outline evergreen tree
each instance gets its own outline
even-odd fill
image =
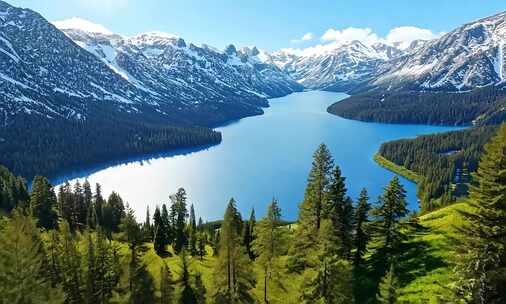
[[[83,208],[87,209],[86,210],[87,221],[83,223],[87,225],[88,217],[94,217],[95,215],[93,214],[94,212],[90,216],[90,208],[92,207],[93,199],[93,195],[89,181],[86,179],[83,184],[83,200],[84,204]]]
[[[259,222],[255,231],[255,239],[253,242],[253,250],[257,257],[257,262],[261,267],[263,271],[263,282],[264,286],[263,291],[265,303],[269,303],[268,290],[269,281],[275,280],[279,285],[280,281],[280,272],[281,272],[279,259],[284,251],[285,241],[283,230],[279,228],[281,221],[281,209],[279,208],[277,200],[274,199],[271,203],[268,208],[266,217]]]
[[[244,247],[242,246],[241,233],[242,220],[241,216],[236,207],[235,201],[231,199],[228,204],[224,217],[221,229],[218,256],[215,268],[215,288],[214,301],[220,303],[251,303],[252,299],[249,291],[254,284],[254,280],[250,266],[249,259],[246,255]]]
[[[471,186],[468,202],[472,211],[462,213],[466,222],[460,230],[459,258],[457,259],[459,284],[459,293],[467,301],[471,303],[490,304],[506,303],[506,171],[506,124],[503,123],[493,138],[486,145]]]
[[[195,273],[195,286],[194,291],[195,289],[196,304],[205,304],[206,302],[206,289],[204,285],[202,280],[202,276],[200,272]]]
[[[160,210],[158,206],[157,206],[155,210],[153,218],[154,224],[154,248],[158,255],[160,255],[164,253],[166,244],[165,233]]]
[[[331,184],[330,184],[323,210],[323,217],[331,220],[335,231],[333,232],[336,236],[339,243],[339,250],[338,254],[340,257],[348,259],[350,256],[352,244],[353,222],[353,207],[351,199],[346,196],[345,178],[341,174],[340,168],[336,165],[332,175]]]
[[[206,236],[204,232],[199,232],[197,238],[197,253],[200,258],[201,262],[203,259],[203,258],[206,254],[206,247],[205,249],[206,243]]]
[[[304,270],[308,265],[307,258],[315,246],[315,235],[317,235],[321,224],[323,208],[324,208],[328,190],[331,180],[331,172],[333,165],[333,160],[327,147],[322,143],[314,154],[312,166],[310,171],[303,201],[299,207],[299,211],[298,228],[295,232],[294,243],[290,253],[290,258],[288,262],[288,266],[290,270],[299,272]]]
[[[195,213],[193,205],[193,203],[190,208],[190,212],[188,230],[189,239],[188,246],[190,254],[194,256],[197,255],[197,229]]]
[[[335,234],[335,228],[332,220],[327,218],[322,220],[318,238],[318,249],[312,261],[313,267],[306,269],[301,290],[301,299],[303,303],[354,303],[353,292],[352,267],[348,261],[339,256],[341,252],[341,243],[337,234]]]
[[[186,192],[183,188],[179,188],[176,194],[175,194],[170,197],[172,202],[171,211],[174,217],[173,227],[174,231],[174,241],[173,243],[175,252],[178,253],[186,246],[188,241],[185,232],[186,219],[188,215],[186,199]]]
[[[129,274],[129,295],[129,302],[134,304],[151,303],[155,303],[154,292],[155,292],[154,281],[145,264],[140,257],[140,251],[144,248],[142,248],[144,237],[140,225],[136,222],[133,210],[127,207],[125,215],[121,220],[121,230],[123,234],[123,238],[128,244],[130,251]]]
[[[101,190],[101,185],[97,183],[96,182],[95,188],[95,192],[93,197],[93,201],[95,209],[96,218],[97,220],[97,224],[102,225],[103,225],[102,214],[102,213],[105,203]]]
[[[160,303],[163,304],[169,304],[173,303],[174,295],[174,291],[172,274],[168,266],[164,263],[161,268],[160,271],[160,292],[161,294],[160,299]]]
[[[252,208],[250,215],[250,217],[248,221],[244,223],[243,228],[243,245],[245,246],[247,254],[252,260],[256,257],[252,249],[252,243],[254,239],[254,231],[256,223],[255,214],[254,208]]]
[[[151,223],[151,219],[149,207],[148,205],[146,211],[146,216],[145,221],[143,225],[143,230],[147,240],[154,240],[153,231]]]
[[[198,301],[196,295],[191,285],[191,276],[189,271],[189,267],[190,267],[188,258],[185,250],[183,250],[180,255],[180,269],[181,271],[179,280],[181,287],[180,286],[181,291],[181,295],[179,299],[178,303],[183,304],[194,304]]]
[[[373,213],[377,218],[378,228],[380,236],[383,238],[383,250],[385,250],[387,261],[395,251],[400,242],[402,237],[399,225],[400,220],[408,214],[406,199],[406,192],[400,183],[398,177],[394,176],[390,183],[385,189],[384,193],[379,200],[379,206],[374,209]]]
[[[380,283],[379,287],[379,291],[377,297],[377,301],[382,304],[393,304],[397,303],[398,293],[397,295],[398,284],[393,263],[390,264],[390,269]]]
[[[171,244],[173,241],[174,234],[173,231],[170,217],[168,211],[167,207],[164,203],[162,206],[161,213],[161,220],[162,234],[165,246]]]
[[[38,221],[38,226],[48,229],[52,229],[56,227],[57,219],[57,199],[52,186],[48,180],[45,177],[37,176],[34,179],[32,186],[32,191],[30,195],[30,209],[31,213]]]
[[[103,221],[104,221],[103,225],[105,229],[109,232],[119,232],[119,227],[120,223],[125,214],[125,209],[122,198],[116,192],[112,192],[108,198],[106,205],[103,211]]]
[[[37,228],[35,222],[32,218],[25,216],[18,210],[14,209],[11,218],[7,220],[0,231],[0,293],[1,297],[0,302],[5,303],[23,304],[26,303],[63,303],[63,296],[60,290],[52,287],[50,278],[44,275],[44,263],[45,259],[42,242]]]
[[[87,214],[88,209],[86,205],[85,200],[84,190],[81,184],[77,180],[74,185],[73,200],[73,209],[72,220],[73,226],[71,226],[72,230],[80,229],[84,229],[86,224]]]
[[[97,283],[97,275],[99,270],[96,264],[97,256],[96,258],[95,246],[94,242],[90,233],[87,233],[87,244],[86,277],[86,287],[84,299],[85,299],[86,303],[93,304],[99,303],[100,300],[99,295]]]
[[[107,241],[102,228],[98,227],[96,231],[95,252],[95,259],[94,263],[95,269],[94,277],[95,279],[96,297],[98,298],[97,303],[103,304],[108,302],[114,292],[117,288],[120,280],[121,272],[121,268],[118,251],[120,250],[114,246],[113,243]]]
[[[355,226],[354,245],[355,249],[354,264],[357,266],[362,264],[364,255],[367,251],[367,245],[370,237],[368,232],[367,225],[369,221],[368,216],[371,207],[368,201],[369,199],[368,194],[366,189],[363,189],[360,193],[358,201],[358,204],[355,215]]]
[[[75,304],[83,303],[83,288],[84,290],[81,268],[81,256],[69,225],[66,221],[60,223],[59,231],[61,235],[58,255],[60,258],[60,266],[62,278],[62,285],[65,292],[65,302]]]

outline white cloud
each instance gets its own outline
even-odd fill
[[[424,29],[412,26],[401,26],[390,30],[385,39],[388,42],[392,44],[395,43],[400,43],[401,45],[408,46],[412,42],[416,40],[431,40],[440,37],[443,33],[436,34],[431,31],[432,30]]]
[[[366,44],[371,44],[379,41],[380,39],[377,34],[376,34],[369,28],[358,28],[350,27],[341,30],[337,30],[332,28],[326,31],[321,38],[324,41],[333,41],[343,43],[349,42],[355,40],[361,41]]]
[[[331,28],[324,33],[321,38],[322,41],[336,43],[346,43],[355,40],[357,40],[367,45],[369,45],[380,42],[392,45],[392,44],[397,43],[407,48],[412,41],[420,39],[425,40],[431,40],[439,37],[444,33],[434,34],[431,30],[420,28],[413,26],[401,26],[391,29],[385,37],[382,37],[375,33],[369,28],[359,28],[351,27],[339,30]]]
[[[314,35],[311,33],[309,32],[305,34],[301,37],[302,38],[296,39],[291,40],[291,43],[299,43],[303,42],[310,41],[314,38]]]
[[[112,34],[112,32],[102,25],[93,23],[87,20],[78,17],[74,17],[69,19],[58,21],[51,22],[58,28],[61,29],[77,29],[82,30],[87,32],[98,33],[108,34]]]

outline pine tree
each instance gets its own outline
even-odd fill
[[[172,274],[168,266],[164,263],[163,264],[160,270],[160,294],[161,292],[160,300],[160,304],[169,304],[173,303],[174,295],[174,291]]]
[[[63,296],[60,290],[52,287],[50,278],[43,274],[44,265],[43,264],[45,259],[44,255],[43,246],[35,221],[31,218],[23,215],[19,210],[13,209],[11,218],[7,220],[0,231],[0,292],[1,298],[0,302],[5,303],[63,303]]]
[[[59,261],[62,277],[63,290],[65,291],[65,302],[74,304],[83,303],[83,295],[82,293],[84,288],[83,283],[81,269],[81,256],[77,246],[76,241],[73,236],[69,225],[66,221],[60,223],[59,231],[60,229],[60,242],[58,255],[60,258],[60,263]]]
[[[358,201],[358,205],[355,214],[355,228],[354,243],[355,251],[354,262],[355,266],[361,265],[363,261],[363,257],[367,250],[367,245],[370,237],[368,232],[367,225],[369,221],[368,216],[371,207],[368,201],[369,199],[368,194],[366,189],[363,189],[360,193]]]
[[[172,243],[173,242],[174,234],[173,229],[167,207],[165,204],[162,204],[161,215],[161,222],[163,241],[165,245],[166,246]]]
[[[94,242],[90,233],[87,233],[87,249],[86,272],[86,286],[84,300],[85,298],[86,303],[93,304],[99,303],[100,300],[98,291],[97,280],[97,275],[99,270],[96,264],[96,257],[95,246]]]
[[[180,255],[180,269],[181,271],[179,280],[180,284],[181,294],[178,303],[183,304],[193,304],[197,302],[196,294],[191,285],[191,276],[189,271],[189,267],[190,267],[188,258],[185,250],[183,250]]]
[[[164,253],[166,244],[164,226],[162,222],[162,219],[160,210],[158,206],[157,206],[155,210],[153,218],[154,224],[154,248],[157,254],[160,255]]]
[[[274,199],[271,203],[268,208],[266,217],[259,222],[255,231],[255,239],[252,244],[253,250],[257,257],[256,261],[261,267],[263,271],[264,297],[264,302],[269,304],[268,295],[268,289],[269,281],[273,280],[280,284],[280,272],[281,272],[279,259],[284,251],[285,243],[285,238],[283,234],[283,230],[279,228],[281,221],[281,209],[279,208],[277,200]]]
[[[57,219],[57,199],[52,186],[48,180],[45,177],[37,176],[34,179],[32,186],[32,191],[30,195],[30,209],[31,213],[38,221],[38,226],[48,229],[52,229],[56,227]]]
[[[379,206],[374,209],[373,213],[377,218],[378,228],[380,235],[383,239],[383,248],[386,254],[385,258],[388,260],[396,250],[402,238],[399,223],[401,219],[406,216],[408,212],[406,198],[406,192],[400,183],[398,177],[394,176],[390,183],[385,189],[384,194],[380,197]]]
[[[118,253],[120,249],[114,247],[113,243],[107,241],[106,236],[102,228],[98,227],[96,231],[95,252],[95,275],[94,273],[95,280],[96,294],[98,299],[98,303],[102,304],[107,303],[118,286],[121,274],[121,266]]]
[[[458,249],[459,257],[457,261],[457,277],[460,278],[459,284],[459,293],[467,301],[471,303],[490,304],[506,303],[506,171],[506,124],[503,123],[493,138],[485,146],[477,171],[473,177],[473,182],[470,188],[468,203],[472,211],[462,213],[466,222],[460,230],[459,244]]]
[[[298,228],[295,233],[294,244],[291,250],[288,266],[290,270],[300,272],[310,265],[306,259],[315,246],[315,240],[314,236],[317,235],[321,225],[323,208],[324,208],[328,190],[331,180],[331,172],[333,165],[333,160],[327,147],[322,143],[314,154],[312,166],[309,175],[303,202],[299,205],[299,211]]]
[[[349,262],[340,256],[341,250],[341,243],[338,236],[335,232],[335,228],[331,219],[326,218],[322,220],[318,238],[318,249],[314,256],[313,267],[305,269],[301,297],[302,303],[318,303],[319,300],[323,303],[353,303],[352,272],[352,268]]]
[[[214,298],[215,302],[224,303],[251,303],[252,299],[249,290],[254,284],[254,280],[250,266],[249,259],[245,253],[245,249],[242,245],[241,234],[242,221],[241,216],[236,207],[236,202],[232,199],[228,203],[221,228],[218,257],[215,269],[215,291]]]
[[[105,229],[109,232],[119,232],[119,226],[121,221],[125,214],[125,209],[122,198],[116,192],[112,192],[108,198],[106,205],[104,209],[103,219],[104,221],[103,225]]]
[[[390,265],[390,269],[380,283],[379,287],[379,291],[377,297],[377,301],[382,304],[393,304],[397,303],[398,293],[397,295],[398,283],[395,274],[394,264],[392,262]]]
[[[197,255],[197,229],[195,213],[193,205],[193,203],[190,208],[190,212],[188,230],[189,239],[188,246],[190,254],[194,256]]]
[[[73,219],[72,223],[75,224],[70,228],[73,230],[80,229],[84,229],[86,222],[86,218],[88,209],[85,203],[85,199],[84,190],[81,184],[77,180],[74,185],[73,200],[73,210],[72,219]]]
[[[255,259],[255,255],[252,249],[252,243],[254,239],[254,231],[256,223],[255,214],[254,208],[252,208],[250,215],[250,217],[248,221],[244,223],[243,228],[242,239],[243,237],[243,245],[245,246],[248,256],[253,260]]]
[[[203,258],[206,254],[206,247],[205,249],[206,243],[206,236],[204,232],[199,232],[197,238],[197,253],[200,258],[201,262],[203,259]]]
[[[101,186],[100,184],[96,183],[95,188],[95,192],[93,198],[93,202],[94,204],[97,223],[98,224],[102,226],[103,225],[102,214],[103,209],[105,204],[104,198],[102,197]]]
[[[188,215],[186,199],[186,192],[183,188],[179,188],[176,194],[175,194],[170,197],[172,202],[171,211],[174,217],[173,227],[174,231],[174,251],[178,254],[186,246],[188,241],[185,232],[186,219]]]
[[[348,259],[350,256],[352,244],[353,222],[353,205],[351,200],[346,194],[345,178],[341,174],[340,168],[336,165],[334,170],[324,206],[323,218],[327,218],[331,220],[334,227],[336,236],[339,243],[339,250],[338,255],[343,258]]]
[[[195,289],[196,304],[205,304],[206,302],[206,289],[204,285],[202,280],[202,276],[200,272],[195,273],[195,282],[194,287],[195,285],[194,291]]]
[[[130,251],[129,276],[129,301],[134,304],[149,303],[155,303],[154,292],[155,292],[154,281],[145,264],[140,258],[140,251],[141,251],[144,238],[140,225],[136,222],[133,210],[127,207],[125,215],[121,220],[121,230],[123,234],[123,238],[128,244]]]
[[[143,225],[143,230],[147,240],[154,240],[151,222],[151,219],[149,207],[148,205],[146,211],[146,216],[145,221]]]

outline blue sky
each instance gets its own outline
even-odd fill
[[[10,4],[33,9],[39,12],[50,21],[79,17],[103,25],[111,31],[128,36],[143,32],[156,30],[171,33],[197,44],[205,43],[221,48],[232,42],[237,46],[254,45],[270,51],[282,48],[303,48],[322,43],[321,37],[327,33],[325,42],[336,40],[353,35],[363,35],[368,40],[372,34],[381,39],[387,37],[391,30],[403,26],[410,26],[429,30],[434,35],[448,31],[464,23],[506,10],[506,0],[427,0],[423,1],[393,0],[346,0],[283,0],[161,0],[7,0]],[[400,37],[415,35],[409,30],[414,28],[405,28],[396,32]],[[350,27],[356,28],[355,31],[342,31]]]

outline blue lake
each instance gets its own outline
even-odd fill
[[[118,192],[135,211],[139,219],[144,219],[147,204],[153,210],[155,206],[169,201],[169,196],[182,186],[188,191],[189,203],[194,203],[197,215],[206,220],[221,219],[228,200],[232,197],[236,199],[238,206],[244,218],[254,206],[258,217],[262,215],[267,205],[274,197],[278,199],[285,219],[292,220],[297,218],[298,204],[302,201],[307,176],[311,165],[312,155],[319,144],[323,142],[328,146],[346,178],[349,194],[354,200],[362,188],[367,188],[372,202],[376,202],[378,196],[394,174],[377,165],[372,158],[382,142],[419,135],[452,130],[458,128],[415,125],[405,125],[366,123],[344,119],[327,113],[326,108],[331,104],[348,96],[341,93],[310,91],[270,100],[271,107],[265,110],[265,115],[246,118],[216,129],[222,132],[223,140],[221,144],[198,150],[189,150],[164,155],[152,156],[70,173],[52,180],[57,184],[70,180],[87,178],[92,184],[100,183],[106,196],[112,191]],[[416,185],[406,180],[401,180],[408,192],[409,205],[412,210],[417,210]]]

